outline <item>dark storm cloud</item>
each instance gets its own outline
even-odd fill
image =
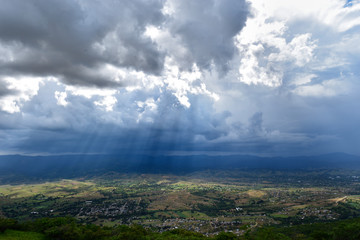
[[[20,48],[21,52],[13,52],[15,60],[1,63],[2,72],[17,74],[44,76],[51,75],[63,77],[66,83],[80,85],[106,86],[111,85],[112,79],[107,79],[95,73],[104,64],[110,64],[120,67],[126,67],[157,74],[161,71],[163,63],[163,54],[159,53],[156,46],[147,38],[143,34],[148,24],[158,25],[163,19],[161,11],[163,1],[77,1],[73,0],[55,1],[40,0],[34,1],[9,0],[1,2],[0,15],[0,43],[6,44],[7,48]],[[93,73],[88,74],[92,69]]]
[[[0,128],[8,129],[7,133],[14,141],[8,139],[0,140],[1,144],[7,143],[18,152],[40,152],[56,153],[73,152],[84,153],[88,152],[117,153],[127,154],[148,152],[157,153],[176,150],[187,150],[197,148],[194,143],[196,135],[205,141],[215,140],[222,136],[227,135],[229,130],[226,124],[226,120],[229,116],[229,112],[216,113],[212,108],[207,97],[203,96],[193,96],[192,101],[197,102],[189,108],[185,108],[180,105],[168,104],[176,102],[176,97],[169,93],[160,95],[158,101],[158,112],[152,116],[153,122],[139,121],[137,124],[136,119],[139,114],[134,106],[132,98],[140,94],[119,94],[119,103],[114,108],[114,112],[106,113],[98,108],[94,108],[88,99],[78,96],[68,96],[67,100],[72,102],[65,108],[56,104],[56,99],[51,96],[58,86],[53,82],[49,82],[42,87],[37,95],[32,98],[31,102],[27,102],[22,109],[23,114],[10,114],[0,113]],[[116,112],[120,112],[122,123],[107,121],[117,117]]]
[[[65,84],[104,87],[118,86],[122,85],[112,79],[111,74],[99,74],[106,64],[133,69],[156,75],[161,73],[164,63],[165,52],[161,52],[158,47],[151,39],[144,35],[147,26],[161,26],[168,29],[175,36],[179,36],[185,46],[192,55],[187,61],[190,67],[194,61],[201,67],[208,66],[213,60],[220,69],[225,70],[227,62],[232,58],[235,50],[232,38],[242,29],[248,14],[248,7],[244,0],[208,1],[179,1],[174,4],[175,15],[164,16],[162,12],[164,1],[160,0],[110,1],[96,1],[66,0],[62,1],[32,0],[28,1],[16,0],[6,0],[1,2],[0,15],[0,44],[5,45],[14,57],[10,60],[0,62],[0,69],[3,74],[15,75],[52,76],[60,77]]]
[[[232,58],[236,50],[235,49],[233,38],[244,26],[249,13],[249,4],[243,0],[202,0],[200,1],[178,1],[174,2],[174,8],[176,11],[170,20],[172,33],[180,35],[182,40],[191,53],[193,58],[189,62],[195,61],[201,67],[208,67],[213,62],[222,70],[226,70],[228,61]]]
[[[0,7],[0,151],[13,150],[18,153],[113,152],[117,153],[150,152],[156,153],[176,151],[220,151],[277,155],[298,154],[334,151],[358,152],[360,115],[359,108],[359,43],[358,27],[341,34],[329,24],[321,32],[313,19],[307,18],[299,31],[298,15],[289,24],[262,7],[267,1],[253,2],[254,18],[249,18],[249,3],[244,0],[66,0],[59,1],[40,0],[2,0]],[[293,56],[308,63],[303,66],[295,66]],[[244,38],[244,43],[234,46],[234,38],[238,41]],[[241,75],[249,75],[247,81],[241,81]],[[273,76],[279,85],[270,84]]]

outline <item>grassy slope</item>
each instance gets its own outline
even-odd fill
[[[7,230],[3,233],[0,233],[0,240],[44,240],[46,239],[44,235],[40,233],[30,232],[19,231],[13,230]]]

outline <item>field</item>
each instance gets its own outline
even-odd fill
[[[2,234],[0,234],[0,240],[44,240],[46,239],[44,235],[39,233],[32,232],[28,232],[11,230],[7,230]]]
[[[230,171],[204,171],[183,175],[159,174],[120,174],[115,172],[100,176],[77,179],[66,179],[44,182],[34,182],[30,184],[0,185],[0,216],[16,219],[22,221],[35,219],[43,217],[53,217],[72,216],[85,223],[92,223],[103,226],[114,226],[122,224],[138,224],[156,231],[162,231],[180,228],[212,235],[224,230],[233,232],[240,235],[247,230],[270,225],[286,226],[307,223],[332,221],[360,216],[360,172],[339,170],[289,171],[253,170],[249,171],[239,170]]]

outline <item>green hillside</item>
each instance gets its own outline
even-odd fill
[[[350,219],[324,223],[306,224],[287,227],[262,227],[252,230],[248,230],[241,235],[237,236],[230,232],[221,232],[215,236],[209,237],[193,231],[178,229],[162,232],[156,232],[138,225],[132,225],[130,226],[122,225],[114,227],[102,227],[91,224],[81,224],[76,219],[70,218],[42,218],[34,221],[29,221],[20,223],[14,220],[8,219],[0,219],[0,240],[10,240],[14,239],[33,240],[53,239],[76,240],[163,240],[199,240],[203,239],[226,240],[234,239],[245,240],[272,240],[281,239],[314,240],[318,239],[325,240],[333,240],[360,239],[360,218]]]
[[[0,233],[0,240],[45,240],[46,238],[46,236],[44,234],[40,233],[25,231],[21,231],[8,229],[4,233]]]

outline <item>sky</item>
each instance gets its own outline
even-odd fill
[[[360,2],[356,0],[249,0],[96,0],[92,1],[78,0],[49,1],[45,0],[2,0],[0,5],[0,154],[52,155],[57,154],[84,154],[219,155],[246,154],[262,156],[288,156],[311,155],[338,152],[360,155]]]

